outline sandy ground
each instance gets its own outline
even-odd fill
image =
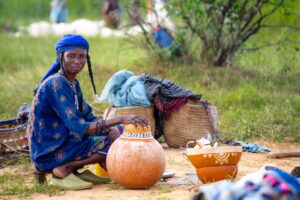
[[[117,184],[109,184],[93,186],[92,189],[77,191],[66,191],[52,197],[42,194],[34,194],[27,198],[24,199],[29,200],[42,200],[46,199],[61,200],[67,199],[76,200],[80,200],[84,199],[91,200],[101,199],[114,200],[124,200],[122,199],[139,200],[143,199],[150,200],[163,200],[174,199],[183,200],[190,199],[196,192],[199,186],[192,181],[187,184],[172,184],[169,182],[159,182],[154,186],[149,189],[141,190],[137,190],[127,189]],[[239,170],[237,180],[249,173],[257,171],[262,166],[265,164],[274,164],[289,173],[295,166],[300,166],[300,158],[269,159],[266,154],[259,153],[259,154],[244,152],[239,163]],[[176,175],[170,180],[173,180],[187,176],[186,173],[195,173],[195,168],[191,165],[189,161],[183,154],[186,150],[182,149],[176,149],[168,148],[163,144],[166,156],[167,164],[166,170],[176,170]],[[271,151],[275,152],[300,151],[300,143],[272,143],[265,141],[255,141],[260,145],[268,147]],[[0,170],[0,176],[6,170],[10,170],[10,168],[5,168]],[[94,170],[94,166],[89,166],[90,170]]]

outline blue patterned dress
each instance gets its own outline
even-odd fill
[[[48,171],[64,163],[85,158],[95,153],[102,155],[106,154],[109,148],[109,139],[102,133],[90,136],[84,135],[92,121],[98,120],[100,119],[93,115],[91,107],[84,101],[79,83],[77,80],[72,83],[59,73],[56,74],[51,76],[41,83],[33,101],[32,108],[28,130],[31,157],[35,165],[37,171]]]

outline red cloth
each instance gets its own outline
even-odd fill
[[[175,98],[167,102],[162,102],[158,94],[157,94],[152,98],[154,99],[154,103],[157,109],[163,113],[164,114],[169,114],[178,110],[187,103],[188,99],[189,98],[182,97],[184,98]]]

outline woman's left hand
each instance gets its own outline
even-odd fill
[[[142,116],[138,115],[137,115],[131,114],[133,115],[125,115],[121,116],[121,123],[124,124],[133,124],[137,127],[139,125],[141,125],[143,127],[148,127],[150,123],[149,120]]]

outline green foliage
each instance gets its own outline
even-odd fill
[[[177,28],[182,36],[183,33],[186,40],[190,37],[198,38],[201,43],[197,43],[203,48],[198,48],[195,54],[201,55],[202,62],[217,66],[223,66],[232,64],[233,59],[237,52],[243,48],[245,43],[251,38],[259,33],[260,30],[263,29],[265,24],[270,25],[278,25],[274,23],[274,19],[279,18],[278,22],[282,22],[281,24],[288,24],[287,20],[295,21],[299,15],[293,12],[297,9],[298,2],[291,0],[256,1],[246,0],[238,0],[234,1],[230,0],[226,1],[220,0],[214,1],[192,0],[180,0],[176,1],[172,1],[166,5],[170,15],[177,19]],[[268,37],[267,43],[271,42]],[[295,25],[293,22],[288,25]],[[193,39],[190,44],[195,42]],[[193,46],[189,44],[185,46]],[[288,38],[291,39],[292,35]],[[285,21],[282,20],[284,17]]]
[[[259,52],[248,54],[239,54],[236,62],[240,66],[239,68],[233,67],[213,69],[202,67],[200,69],[193,68],[198,66],[183,66],[173,67],[164,75],[192,90],[204,94],[203,98],[207,99],[216,105],[219,111],[220,117],[219,125],[220,127],[220,136],[223,138],[231,138],[241,140],[245,140],[252,138],[260,137],[273,140],[281,140],[285,138],[289,138],[294,141],[299,141],[300,119],[300,91],[299,87],[300,83],[299,77],[300,73],[299,63],[300,59],[297,54],[292,45],[279,49],[275,47],[264,49]]]

